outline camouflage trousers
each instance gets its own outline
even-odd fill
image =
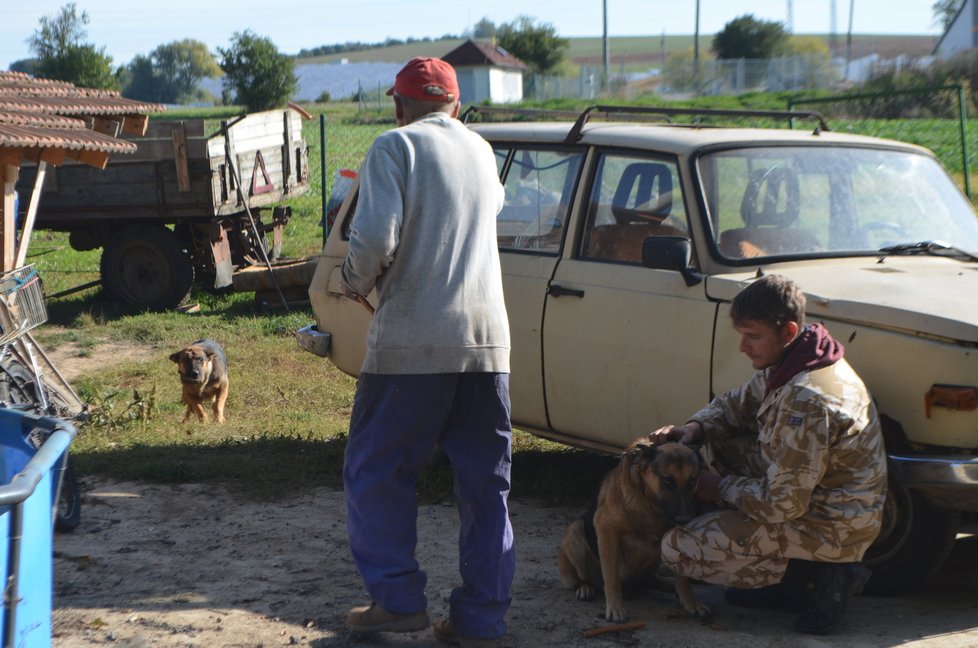
[[[789,558],[814,558],[800,546],[792,547],[787,537],[797,535],[786,531],[787,524],[765,524],[751,518],[736,510],[715,510],[700,516],[684,526],[671,529],[663,537],[661,547],[662,563],[675,572],[696,580],[738,588],[751,589],[772,585],[781,581]],[[705,468],[721,476],[728,474],[759,477],[764,474],[765,468],[754,437],[738,437],[720,444],[708,444],[701,450]]]

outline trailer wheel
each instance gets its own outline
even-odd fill
[[[152,310],[164,310],[176,307],[188,296],[194,280],[194,270],[191,258],[176,235],[168,229],[161,227],[129,227],[122,230],[108,241],[103,251],[100,266],[103,287],[110,298]]]

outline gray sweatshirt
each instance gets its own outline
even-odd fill
[[[503,204],[504,191],[498,179],[495,157],[487,142],[446,113],[431,113],[408,125],[384,133],[375,140],[363,163],[357,208],[351,225],[349,251],[342,270],[344,282],[356,293],[366,295],[377,288],[376,310],[369,329],[363,373],[412,374],[479,372],[509,373],[510,340],[496,239],[496,216]]]

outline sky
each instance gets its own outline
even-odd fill
[[[696,0],[448,0],[282,0],[175,0],[122,3],[117,0],[75,0],[76,8],[89,14],[86,42],[104,47],[116,66],[128,63],[136,54],[147,54],[159,45],[186,38],[201,40],[216,54],[216,47],[227,47],[234,33],[247,30],[271,39],[282,53],[292,54],[321,45],[356,41],[374,43],[390,38],[404,39],[460,34],[484,17],[499,25],[526,14],[537,23],[551,23],[561,37],[601,37],[606,5],[608,36],[648,36],[693,34],[696,23]],[[814,33],[827,34],[832,30],[832,4],[836,6],[835,32],[846,34],[852,7],[852,32],[858,34],[940,34],[932,13],[933,0],[700,0],[700,35],[714,35],[729,21],[748,13],[756,18],[781,22],[798,34]],[[32,56],[27,41],[37,28],[41,17],[55,17],[68,0],[0,0],[0,69],[7,69],[12,62]],[[792,7],[793,23],[788,23],[788,5]]]

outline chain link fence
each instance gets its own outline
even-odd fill
[[[824,115],[833,131],[860,134],[914,143],[934,151],[944,166],[956,176],[967,194],[971,196],[971,170],[977,168],[976,147],[968,147],[968,131],[977,132],[978,124],[969,124],[965,114],[964,89],[959,84],[895,92],[790,99],[787,106],[789,110],[814,110]],[[322,115],[320,119],[306,122],[303,134],[310,145],[309,166],[311,184],[317,200],[321,200],[322,214],[338,208],[337,200],[350,179],[350,173],[358,170],[371,144],[378,135],[394,126],[392,111],[384,94],[373,87],[372,92],[364,92],[354,116]],[[587,77],[566,79],[558,83],[552,78],[534,77],[534,88],[549,95],[593,100],[599,97],[600,77],[592,72]],[[808,128],[808,124],[798,123],[795,127]],[[324,158],[326,167],[323,174],[322,162]],[[782,124],[771,123],[772,128]]]

